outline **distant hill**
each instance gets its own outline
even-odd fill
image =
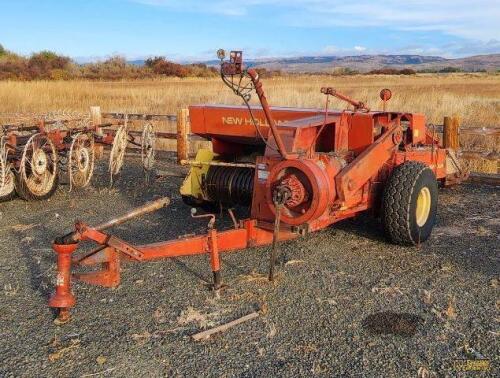
[[[491,54],[487,55],[480,55],[463,58],[453,59],[448,59],[437,56],[405,55],[368,55],[346,56],[341,57],[337,56],[308,56],[288,58],[276,58],[253,60],[247,60],[246,65],[271,70],[279,70],[287,72],[304,73],[313,73],[317,72],[326,73],[334,71],[340,68],[347,68],[361,72],[367,72],[376,69],[388,68],[399,69],[409,68],[417,71],[426,69],[439,70],[448,67],[458,68],[464,71],[478,71],[482,70],[495,71],[500,69],[500,54]],[[203,63],[210,65],[218,65],[218,61],[212,60]]]

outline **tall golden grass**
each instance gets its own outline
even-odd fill
[[[324,107],[324,96],[319,93],[320,86],[332,86],[359,100],[366,102],[374,109],[381,106],[378,94],[382,88],[390,88],[393,92],[393,98],[390,103],[390,109],[399,111],[420,112],[427,116],[429,122],[441,123],[444,115],[459,114],[465,126],[492,126],[500,124],[500,75],[465,74],[443,75],[428,75],[403,76],[361,75],[339,77],[317,76],[289,76],[264,79],[264,86],[271,104],[283,106]],[[232,94],[218,78],[208,79],[189,78],[185,79],[149,80],[114,82],[68,81],[38,81],[28,82],[10,81],[0,82],[0,113],[9,112],[46,112],[52,110],[68,109],[86,112],[91,105],[100,105],[103,111],[120,111],[152,113],[175,113],[179,108],[198,103],[223,103],[232,104],[239,103],[239,99]],[[331,107],[344,108],[345,104],[334,99]]]
[[[444,116],[457,115],[461,118],[463,127],[500,126],[500,75],[476,74],[451,74],[447,75],[421,74],[409,76],[362,75],[346,76],[325,76],[317,75],[287,76],[264,79],[264,86],[270,103],[274,105],[301,107],[324,107],[324,96],[319,92],[321,86],[331,86],[346,94],[366,103],[373,109],[382,108],[378,93],[383,88],[390,88],[394,93],[389,105],[389,110],[424,113],[428,122],[441,124]],[[237,104],[241,102],[218,78],[188,78],[184,79],[168,78],[169,79],[108,82],[76,81],[34,81],[30,82],[8,81],[0,82],[0,113],[44,113],[49,111],[64,110],[87,112],[90,106],[99,105],[103,111],[175,114],[178,109],[193,104],[208,103]],[[498,149],[500,141],[478,137],[470,139],[469,145],[481,149]],[[346,104],[334,99],[330,104],[331,108],[344,109]]]

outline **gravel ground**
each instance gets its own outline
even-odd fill
[[[438,222],[430,240],[419,247],[405,248],[392,245],[385,240],[379,223],[367,216],[344,222],[300,240],[283,244],[284,264],[275,283],[267,283],[268,247],[223,255],[223,279],[229,285],[217,299],[206,286],[211,278],[208,257],[201,256],[137,264],[123,264],[122,285],[115,290],[76,283],[74,289],[77,299],[72,321],[62,327],[52,324],[53,314],[46,304],[55,279],[55,255],[50,248],[51,239],[69,229],[76,218],[92,223],[106,220],[158,196],[169,195],[174,201],[168,208],[113,230],[121,238],[139,243],[163,240],[194,232],[203,232],[206,221],[190,219],[188,207],[183,204],[177,191],[185,171],[166,158],[159,165],[164,174],[145,187],[138,161],[131,159],[113,190],[108,188],[105,168],[101,166],[92,187],[71,194],[63,185],[51,200],[30,204],[19,200],[0,204],[0,294],[2,303],[0,315],[0,376],[287,376],[308,375],[331,376],[456,376],[453,360],[467,358],[466,345],[491,360],[491,369],[482,375],[498,376],[499,334],[499,246],[500,212],[498,187],[464,185],[441,191]],[[233,320],[259,308],[262,316],[201,342],[192,341],[190,336],[198,331]],[[219,227],[228,227],[228,220],[218,221]]]

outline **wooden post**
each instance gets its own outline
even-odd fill
[[[460,148],[459,138],[460,128],[460,119],[458,115],[453,115],[452,122],[453,127],[451,147],[457,150]]]
[[[216,333],[224,331],[230,328],[240,324],[249,320],[257,318],[260,314],[258,312],[254,312],[237,319],[230,322],[196,334],[192,335],[192,338],[196,341],[204,340],[208,338],[212,335]]]
[[[102,123],[102,118],[100,106],[91,106],[90,109],[91,121],[93,126],[101,125]],[[101,159],[103,157],[104,151],[104,146],[100,144],[95,144],[94,147],[94,152],[96,156],[97,159]],[[99,137],[103,135],[102,129],[100,127],[96,127],[96,133]]]
[[[188,160],[189,150],[189,143],[188,139],[189,129],[188,113],[188,109],[180,109],[177,114],[177,160],[179,164],[181,160]]]
[[[453,117],[444,117],[443,138],[443,144],[445,148],[459,149],[459,127],[460,121],[458,115]]]
[[[90,107],[91,121],[93,126],[99,125],[102,124],[102,118],[100,106],[92,106]],[[97,132],[100,134],[102,134],[102,132],[101,128],[97,128]]]

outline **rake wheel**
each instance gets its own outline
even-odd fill
[[[156,138],[153,125],[147,122],[143,129],[141,141],[141,158],[143,167],[146,171],[150,171],[154,167],[155,159],[155,146]]]
[[[111,178],[111,184],[112,182],[113,176],[119,173],[123,165],[126,148],[128,141],[128,136],[125,124],[117,130],[113,141],[109,159],[109,170]]]
[[[77,188],[82,188],[88,185],[93,175],[95,159],[94,150],[94,139],[92,134],[77,133],[73,138],[73,140],[70,146],[68,161],[68,171],[70,186],[70,192],[73,186]]]
[[[14,175],[11,169],[11,165],[7,162],[7,150],[3,138],[0,141],[0,202],[7,201],[11,199],[15,196],[15,180]]]
[[[16,190],[20,197],[26,200],[43,200],[48,198],[56,191],[58,184],[58,177],[57,166],[58,156],[54,145],[50,139],[45,135],[39,133],[31,136],[24,147],[20,163],[19,171],[16,175]]]

